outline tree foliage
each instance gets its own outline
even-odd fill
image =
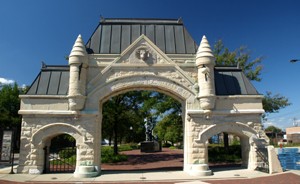
[[[164,140],[174,142],[181,141],[183,132],[182,128],[181,111],[181,104],[172,98],[164,94],[153,91],[132,91],[110,98],[103,106],[103,138],[114,139],[114,146],[115,154],[118,154],[117,143],[124,142],[140,142],[145,140],[145,133],[144,118],[146,118],[157,127],[155,131],[159,138],[159,140]]]
[[[135,139],[141,136],[142,129],[139,124],[144,120],[140,114],[139,107],[141,96],[141,91],[133,91],[122,94],[113,97],[103,104],[103,124],[102,133],[103,131],[102,137],[111,140],[113,139],[114,147],[114,154],[118,154],[118,143],[120,143],[124,137]],[[132,127],[132,130],[129,128]]]
[[[18,113],[20,106],[20,101],[19,96],[20,94],[24,94],[26,89],[21,88],[20,89],[16,83],[12,85],[4,85],[0,84],[0,129],[14,129],[15,131],[15,138],[16,142],[15,143],[15,149],[19,149],[19,141],[21,126],[21,117]]]
[[[0,123],[1,127],[11,129],[11,128],[19,126],[21,122],[21,117],[18,113],[20,106],[19,94],[23,92],[19,90],[19,89],[16,83],[13,85],[2,85],[0,91]]]
[[[272,125],[273,126],[269,126],[264,130],[266,131],[274,133],[278,133],[282,132],[282,129],[281,129],[277,127]]]
[[[242,46],[233,51],[231,51],[227,48],[226,48],[223,43],[221,39],[214,45],[214,49],[213,51],[216,58],[216,64],[218,65],[233,66],[237,66],[242,69],[245,74],[249,80],[260,81],[261,81],[261,77],[260,77],[262,69],[263,68],[261,64],[263,57],[259,57],[252,60],[250,55],[252,53],[244,46]]]
[[[275,113],[279,112],[280,109],[291,104],[286,97],[280,95],[278,94],[274,95],[273,96],[271,92],[267,92],[265,96],[264,95],[263,103],[263,107],[267,114],[268,113]]]

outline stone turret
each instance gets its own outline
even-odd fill
[[[86,51],[86,48],[83,41],[81,37],[81,35],[79,35],[76,40],[72,50],[69,56],[70,75],[69,82],[69,109],[71,110],[75,110],[77,111],[83,109],[85,103],[86,95],[86,85],[87,75],[88,59],[88,55]]]
[[[215,58],[213,54],[209,44],[205,36],[203,36],[202,40],[198,49],[196,56],[196,64],[198,68],[198,77],[199,93],[198,97],[200,100],[200,105],[203,110],[210,110],[214,108],[215,102],[215,89],[214,74]]]

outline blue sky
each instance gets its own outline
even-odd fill
[[[108,18],[177,18],[182,17],[183,21],[189,32],[198,44],[201,40],[202,36],[206,35],[211,45],[221,38],[227,48],[233,50],[241,46],[247,46],[251,53],[252,59],[263,56],[263,62],[262,81],[253,83],[258,91],[263,94],[267,91],[288,97],[292,104],[278,113],[269,115],[265,126],[274,125],[283,128],[292,126],[293,118],[300,119],[300,100],[299,95],[300,63],[289,63],[289,59],[300,58],[300,1],[294,0],[212,0],[208,1],[196,0],[137,0],[85,0],[62,0],[44,1],[32,0],[22,1],[11,0],[0,2],[0,82],[15,81],[20,85],[30,85],[40,70],[42,61],[48,64],[64,65],[68,62],[63,58],[70,53],[75,40],[80,33],[86,42],[97,26],[101,16]]]

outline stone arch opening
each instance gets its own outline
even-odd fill
[[[50,152],[51,140],[56,137],[63,134],[67,134],[75,139],[76,145],[81,144],[84,142],[84,137],[82,133],[75,127],[71,125],[64,123],[52,123],[54,124],[47,125],[43,127],[33,134],[31,140],[31,157],[35,159],[37,163],[36,162],[37,167],[37,171],[33,171],[31,172],[43,173],[47,172],[46,168],[48,168],[50,159],[49,156]],[[76,161],[78,161],[79,153],[78,151],[74,151],[77,153],[76,156]],[[74,164],[78,166],[78,163]]]
[[[234,123],[226,123],[215,124],[208,127],[199,134],[199,138],[194,141],[198,144],[200,144],[204,145],[205,151],[205,155],[203,159],[205,163],[208,163],[208,156],[209,158],[208,149],[208,140],[213,136],[224,132],[230,134],[238,136],[240,140],[241,152],[242,161],[241,166],[244,167],[249,167],[249,158],[253,156],[249,154],[254,154],[250,151],[252,146],[250,143],[250,139],[252,136],[256,136],[257,132],[243,123],[236,122]]]
[[[133,170],[139,170],[141,166],[140,164],[144,164],[152,162],[163,162],[170,159],[174,161],[172,165],[152,166],[143,169],[173,169],[180,170],[183,166],[183,149],[171,150],[168,145],[164,144],[163,140],[165,140],[161,131],[159,135],[159,133],[155,132],[156,128],[160,126],[164,123],[161,121],[163,116],[158,118],[158,115],[153,113],[145,113],[145,116],[141,116],[136,119],[138,123],[131,122],[131,120],[127,120],[121,119],[117,122],[118,136],[118,140],[114,139],[116,134],[114,127],[107,127],[107,123],[104,121],[107,120],[107,113],[103,113],[102,126],[102,140],[107,139],[110,144],[112,148],[109,149],[113,152],[114,143],[121,145],[128,144],[139,147],[134,150],[125,152],[126,155],[128,155],[128,161],[133,164],[131,167],[126,169]],[[180,113],[175,117],[180,119],[179,120],[175,119],[174,118],[174,123],[180,123],[177,128],[178,132],[180,131],[180,136],[177,137],[178,142],[172,142],[179,147],[180,145],[183,146],[183,133],[182,108],[180,108]],[[106,110],[110,106],[115,103],[122,98],[124,100],[127,93],[117,93],[110,96],[107,101],[103,101],[102,108]],[[153,138],[147,142],[147,137],[145,125],[146,123],[144,117],[147,117],[147,123],[151,122],[155,125],[152,127],[151,131]],[[106,170],[120,170],[117,164],[109,164],[102,163],[101,169]],[[142,148],[144,143],[148,143],[153,141],[155,144],[155,150],[143,150]],[[159,94],[159,92],[151,90],[135,90],[126,91],[128,92],[132,92],[134,91],[138,93],[149,94]],[[126,119],[121,111],[120,113],[116,108],[115,112],[119,115]],[[112,139],[107,138],[108,133],[104,132],[108,130],[109,130]],[[105,152],[107,155],[107,145],[104,145]],[[114,126],[115,126],[116,122],[113,122],[108,124]],[[128,132],[130,132],[130,136],[135,136],[133,137],[126,137]],[[116,117],[113,110],[112,116]],[[162,94],[171,97],[174,101],[176,100],[168,95]],[[120,154],[125,154],[123,153],[119,151]],[[180,125],[182,129],[178,128]],[[127,128],[124,124],[128,125]],[[157,98],[154,95],[153,98]],[[174,116],[174,111],[172,115]],[[121,104],[119,107],[121,108]],[[168,141],[172,141],[171,139]],[[161,118],[160,120],[157,119]],[[168,133],[171,134],[172,132]]]
[[[185,113],[187,102],[192,99],[194,100],[194,93],[190,90],[185,87],[170,80],[165,78],[150,76],[143,76],[145,77],[137,76],[128,77],[106,84],[91,96],[98,96],[99,102],[98,106],[99,108],[99,123],[102,124],[103,113],[102,115],[103,104],[110,98],[126,92],[138,90],[147,91],[153,91],[157,92],[162,93],[171,97],[180,102],[182,107],[182,111],[181,115],[183,124],[183,133],[184,135],[185,117]],[[99,140],[103,139],[99,135]],[[99,157],[100,160],[100,154]]]

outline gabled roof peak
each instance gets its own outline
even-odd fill
[[[197,49],[197,45],[187,30],[184,26],[181,18],[177,19],[136,18],[104,18],[102,16],[100,22],[93,34],[87,42],[86,46],[90,53],[99,54],[120,54],[141,35],[144,34],[157,46],[166,54],[195,54]]]

